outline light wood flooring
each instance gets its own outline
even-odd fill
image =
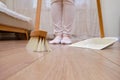
[[[31,52],[26,50],[25,47],[27,43],[27,41],[0,41],[0,80],[120,80],[120,42],[117,42],[113,45],[103,50],[97,50],[78,48],[70,47],[66,45],[50,45],[52,50],[51,52],[41,52],[43,53],[35,52]]]

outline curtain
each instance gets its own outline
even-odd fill
[[[34,1],[36,0],[6,0],[6,3],[8,7],[9,8],[14,11],[21,14],[29,17],[33,19],[33,23],[35,19],[35,12]]]
[[[97,9],[96,0],[76,0],[76,13],[75,24],[73,24],[77,27],[74,27],[73,33],[78,36],[89,37],[99,36],[99,29],[98,20]]]
[[[99,29],[98,20],[97,9],[96,0],[75,0],[76,9],[75,14],[75,18],[72,31],[71,34],[78,37],[94,37],[99,36]],[[10,7],[15,11],[30,17],[35,21],[35,14],[36,4],[37,6],[36,2],[38,1],[34,0],[6,0],[9,6]],[[52,25],[51,14],[51,4],[50,6],[51,0],[41,0],[43,1],[42,5],[41,20],[41,24],[40,29],[46,30],[49,33],[47,34],[53,35],[53,29],[54,29]]]

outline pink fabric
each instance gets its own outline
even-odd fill
[[[52,5],[52,19],[54,28],[54,32],[58,34],[62,34],[60,35],[65,34],[70,34],[71,30],[72,30],[72,26],[74,18],[75,7],[74,4],[74,0],[52,0],[51,7]]]

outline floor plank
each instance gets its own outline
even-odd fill
[[[8,48],[10,49],[0,52],[0,80],[3,80],[7,78],[12,75],[21,70],[38,59],[38,58],[43,56],[42,52],[41,54],[33,52],[30,52],[25,49],[24,45],[22,45],[23,48],[19,48],[22,46],[20,44],[18,47],[18,44],[14,50],[12,46],[12,49]]]
[[[95,51],[98,53],[102,56],[109,60],[115,64],[119,66],[120,66],[120,43],[118,42],[116,42],[116,43],[109,47],[103,50]]]
[[[119,43],[115,43],[115,44],[103,50],[97,50],[78,48],[70,47],[66,45],[50,45],[52,49],[52,51],[48,53],[46,52],[42,53],[38,53],[30,52],[25,49],[25,46],[26,42],[22,41],[24,42],[17,42],[17,46],[15,49],[14,47],[16,44],[15,42],[8,42],[9,46],[11,44],[15,44],[11,46],[12,48],[11,47],[6,45],[7,49],[6,50],[3,48],[0,53],[0,80],[120,80],[120,60],[120,53],[119,51],[120,45]],[[7,44],[5,43],[1,43],[0,41],[0,44]]]

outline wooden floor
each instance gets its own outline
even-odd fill
[[[0,41],[0,80],[120,80],[120,42],[117,42],[113,45],[103,50],[93,50],[89,49],[77,48],[70,47],[66,45],[50,45],[52,49],[52,52],[37,53],[28,51],[25,48],[27,41]]]

